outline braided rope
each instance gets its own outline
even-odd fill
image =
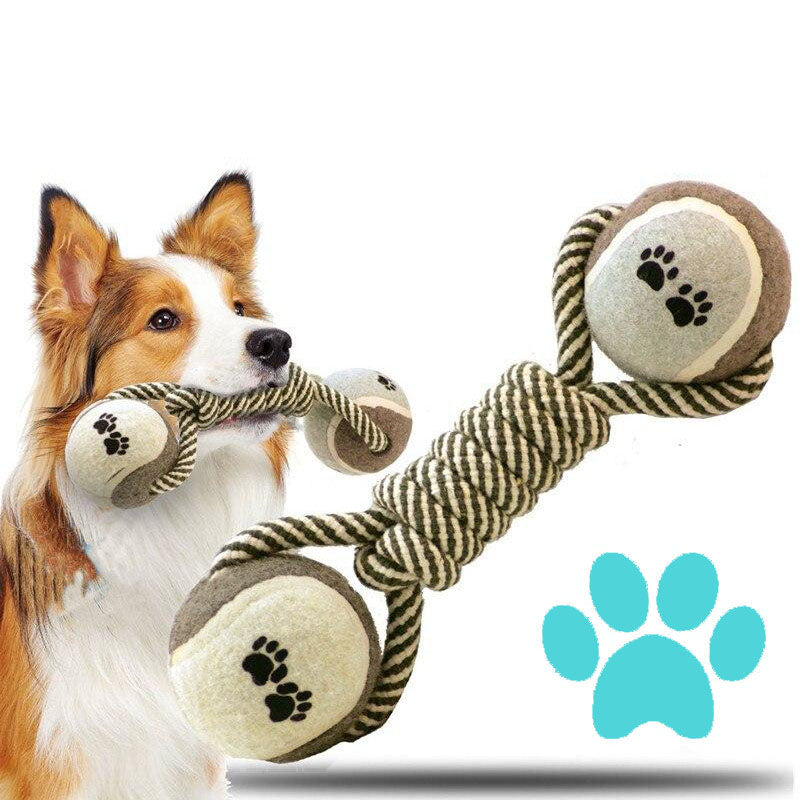
[[[553,302],[558,349],[558,368],[555,375],[529,361],[512,366],[479,404],[463,412],[453,430],[436,439],[427,455],[411,463],[403,473],[385,476],[374,489],[374,506],[365,512],[284,518],[256,525],[238,534],[219,553],[211,569],[212,577],[247,561],[310,545],[356,545],[355,570],[362,583],[385,593],[388,607],[388,624],[380,675],[364,710],[345,736],[352,741],[384,725],[400,698],[412,672],[419,644],[423,603],[422,586],[441,591],[458,581],[462,567],[479,556],[487,544],[505,534],[514,518],[532,510],[540,493],[550,489],[589,452],[608,441],[610,415],[639,413],[667,417],[705,417],[727,413],[757,397],[770,375],[773,360],[767,348],[748,369],[727,380],[709,384],[677,384],[630,381],[592,384],[592,345],[584,304],[584,278],[586,263],[597,236],[622,209],[614,204],[597,208],[577,220],[562,243],[554,269]]]
[[[275,413],[296,416],[305,416],[315,401],[324,404],[343,417],[374,454],[380,454],[388,448],[390,443],[386,435],[361,408],[343,394],[331,388],[295,364],[290,364],[287,383],[283,387],[254,389],[248,392],[227,396],[221,396],[204,390],[182,387],[176,384],[163,382],[144,383],[127,386],[110,394],[109,399],[131,399],[143,401],[163,401],[168,412],[176,417],[178,425],[178,452],[176,461],[170,471],[155,480],[149,490],[151,495],[158,495],[176,488],[188,478],[195,467],[198,431],[213,427],[228,419]]]

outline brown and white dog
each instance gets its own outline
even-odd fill
[[[223,756],[197,738],[175,705],[167,674],[168,636],[175,611],[226,539],[249,523],[281,513],[288,424],[277,417],[232,422],[201,435],[197,468],[186,484],[140,509],[104,508],[72,484],[64,468],[65,439],[73,419],[89,404],[121,386],[144,381],[172,381],[224,394],[285,382],[291,339],[271,324],[253,289],[252,274],[256,237],[249,180],[242,174],[222,176],[198,207],[163,240],[163,255],[133,260],[123,258],[115,238],[105,233],[73,198],[56,188],[42,194],[41,239],[34,271],[36,292],[34,317],[43,346],[24,458],[5,490],[0,537],[0,798],[121,800],[219,798],[227,795]]]

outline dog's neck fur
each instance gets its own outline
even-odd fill
[[[189,785],[200,764],[218,764],[221,756],[196,738],[176,707],[167,676],[169,631],[178,607],[196,581],[206,572],[216,551],[235,532],[259,520],[281,514],[283,490],[260,444],[238,440],[228,444],[218,439],[206,445],[191,478],[177,490],[135,510],[103,509],[74,486],[64,473],[58,477],[65,508],[101,578],[88,596],[66,596],[64,612],[51,612],[45,634],[38,646],[37,669],[45,685],[38,745],[58,760],[79,757],[78,772],[87,779],[78,797],[127,797],[125,787],[136,786],[136,798],[213,798],[225,796],[221,785],[203,787],[204,775],[197,776],[199,785]]]

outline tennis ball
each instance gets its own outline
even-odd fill
[[[390,441],[388,451],[375,455],[342,417],[321,403],[314,403],[305,419],[304,428],[308,444],[317,457],[333,469],[350,474],[358,474],[378,472],[391,465],[403,451],[411,434],[412,420],[408,399],[397,383],[382,373],[366,369],[351,369],[334,373],[324,380],[327,385],[339,391],[360,406],[387,435]]]
[[[181,708],[194,729],[230,756],[285,762],[305,758],[337,744],[366,704],[380,669],[380,649],[374,623],[362,599],[337,571],[310,559],[293,555],[278,555],[247,561],[203,580],[194,588],[176,616],[170,642],[170,676]]]
[[[118,508],[131,508],[140,506],[153,499],[148,490],[154,480],[169,470],[177,458],[177,443],[170,426],[157,410],[144,402],[128,399],[113,399],[96,402],[83,411],[75,420],[68,435],[65,451],[67,473],[76,485],[98,498],[105,498]]]
[[[782,235],[752,203],[729,191],[709,184],[680,182],[650,188],[620,213],[598,237],[587,263],[585,305],[592,337],[614,363],[633,377],[666,382],[708,382],[726,379],[748,366],[782,329],[788,313],[790,288],[789,258]]]

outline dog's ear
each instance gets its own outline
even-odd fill
[[[257,236],[257,229],[253,220],[253,206],[251,185],[247,176],[242,173],[232,173],[221,176],[194,211],[178,222],[173,232],[163,237],[162,244],[165,252],[194,256],[206,259],[235,274],[244,277],[250,274],[253,267],[253,258]]]
[[[34,269],[37,295],[36,310],[58,311],[82,318],[90,312],[97,300],[97,285],[110,258],[117,250],[116,240],[101,229],[78,202],[66,192],[54,187],[45,187],[41,197],[41,228],[38,255]]]

